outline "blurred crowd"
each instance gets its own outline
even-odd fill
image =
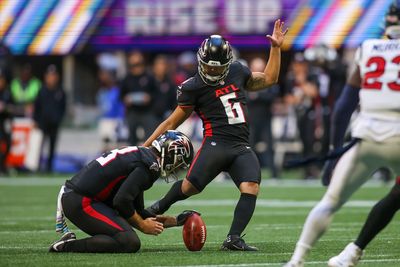
[[[347,67],[337,51],[321,44],[303,51],[287,54],[289,64],[282,67],[280,83],[266,90],[247,93],[251,135],[251,142],[260,160],[261,165],[270,169],[271,177],[279,178],[283,157],[295,156],[308,157],[326,153],[329,148],[329,130],[331,110],[345,82]],[[97,81],[96,102],[98,113],[97,128],[103,143],[103,151],[123,145],[137,145],[142,143],[153,131],[176,107],[176,87],[197,72],[197,60],[195,52],[187,51],[177,55],[161,54],[146,55],[140,51],[132,51],[124,56],[123,60],[115,53],[104,53],[96,56]],[[35,129],[40,130],[43,135],[43,142],[48,142],[48,151],[41,151],[42,164],[40,170],[50,172],[55,171],[53,166],[58,134],[68,106],[67,95],[60,83],[62,72],[53,63],[46,66],[43,77],[35,77],[32,73],[32,66],[29,61],[12,68],[8,64],[12,63],[8,58],[7,49],[3,46],[0,50],[0,173],[7,173],[5,161],[10,148],[12,138],[11,123],[12,119],[18,117],[33,119]],[[194,114],[180,129],[190,135],[194,142],[202,142],[202,124]],[[236,59],[247,65],[254,72],[263,72],[267,59],[264,54],[240,57],[236,51]],[[321,166],[311,165],[304,168],[304,179],[310,179],[318,176]]]

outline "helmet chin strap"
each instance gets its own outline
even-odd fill
[[[214,86],[218,85],[220,81],[219,79],[215,79],[215,81],[213,81],[215,77],[207,75],[208,74],[204,74],[201,72],[199,72],[200,76],[204,83],[208,84],[206,85]],[[208,78],[210,77],[214,78],[212,79]]]
[[[174,159],[172,164],[168,164],[173,166],[171,168],[167,174],[167,172],[164,167],[165,160],[165,148],[162,148],[161,157],[161,175],[167,183],[174,181],[177,181],[178,179],[177,175],[175,174],[175,170],[182,164],[175,166],[177,161],[178,161],[178,151],[176,147],[175,146],[174,153]]]
[[[164,163],[165,159],[164,161],[165,155],[165,148],[161,148],[161,158],[160,160],[161,164],[160,162],[161,170],[161,176],[163,177],[167,177],[167,174],[164,168]]]

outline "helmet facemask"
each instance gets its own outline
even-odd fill
[[[168,183],[177,181],[179,177],[178,174],[181,170],[186,169],[188,169],[190,165],[186,163],[182,154],[183,153],[178,150],[182,150],[177,147],[174,148],[174,152],[171,158],[171,154],[166,152],[166,148],[163,147],[161,153],[160,166],[161,164],[161,175],[165,180]]]
[[[232,62],[232,58],[228,63],[221,65],[220,65],[218,61],[210,61],[207,63],[201,59],[201,58],[198,54],[198,62],[199,62],[198,66],[198,70],[201,77],[206,84],[211,85],[216,85],[218,84],[226,78],[229,72],[229,67]],[[220,74],[215,75],[211,75],[207,73],[207,67],[212,68],[223,68],[223,69]]]

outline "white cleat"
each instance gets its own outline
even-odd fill
[[[296,262],[294,261],[290,261],[286,263],[283,267],[302,267],[304,266],[304,262],[302,261],[298,262],[300,261]]]
[[[357,265],[363,254],[363,250],[362,250],[356,245],[352,242],[350,242],[340,254],[331,258],[328,262],[328,266],[331,267],[352,267]]]

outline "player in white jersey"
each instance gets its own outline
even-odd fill
[[[342,93],[336,104],[332,120],[332,135],[331,144],[335,149],[342,146],[344,135],[352,113],[360,103],[360,113],[352,128],[352,137],[361,139],[336,162],[332,161],[328,164],[331,168],[325,169],[324,177],[332,177],[327,191],[320,202],[315,206],[309,214],[304,225],[301,235],[291,259],[285,266],[296,267],[303,266],[306,255],[328,228],[336,211],[367,181],[373,172],[382,167],[389,167],[395,175],[400,175],[400,28],[399,24],[400,12],[395,2],[386,17],[387,27],[386,33],[390,39],[386,40],[367,40],[361,45],[356,54],[356,66],[352,72]],[[377,204],[374,209],[377,218],[369,218],[363,234],[363,247],[356,242],[349,244],[341,254],[329,260],[328,266],[355,266],[361,257],[363,249],[374,236],[389,223],[394,214],[400,207],[400,183],[399,178],[395,187],[386,198],[384,205]],[[381,209],[388,214],[383,217]]]

